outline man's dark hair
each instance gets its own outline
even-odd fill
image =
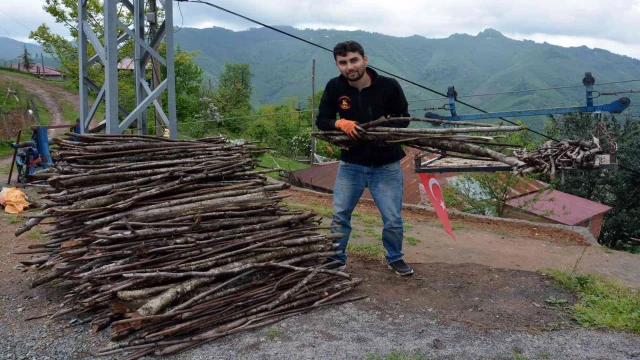
[[[355,41],[350,40],[348,41],[340,42],[334,47],[333,52],[334,56],[334,60],[339,56],[345,56],[349,52],[357,52],[363,57],[365,56],[363,47],[359,43]]]

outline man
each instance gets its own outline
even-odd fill
[[[401,213],[403,190],[403,177],[399,160],[406,156],[399,144],[383,145],[370,142],[363,142],[343,151],[334,189],[333,202],[334,211],[332,225],[339,226],[331,232],[346,234],[335,242],[340,245],[335,249],[343,252],[327,260],[327,268],[344,269],[347,259],[346,248],[352,228],[350,222],[352,213],[365,188],[368,187],[381,214],[383,222],[382,241],[387,252],[386,257],[388,268],[400,275],[410,275],[414,270],[402,260],[403,224]],[[319,107],[317,122],[318,128],[325,131],[340,129],[356,141],[364,131],[359,125],[384,117],[408,116],[408,105],[402,89],[395,79],[378,75],[373,69],[367,67],[368,60],[361,45],[354,41],[347,41],[336,44],[333,53],[340,76],[332,79],[326,85]],[[390,123],[385,126],[408,127],[409,121]],[[335,120],[338,113],[340,120]]]

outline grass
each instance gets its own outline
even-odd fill
[[[347,253],[364,255],[373,257],[378,258],[382,258],[386,254],[386,250],[379,244],[355,244],[349,243],[347,246]]]
[[[66,120],[71,124],[75,124],[76,119],[80,118],[79,117],[79,112],[74,110],[73,106],[70,102],[66,101],[61,101],[62,108],[63,114],[64,119]]]
[[[515,238],[516,236],[506,231],[502,230],[490,230],[490,232],[494,233],[507,238]]]
[[[316,212],[318,214],[322,216],[327,218],[331,218],[333,214],[333,210],[332,209],[325,206],[314,206],[295,204],[290,203],[285,201],[284,204],[291,209],[296,210],[306,210],[310,211],[312,210]]]
[[[271,341],[274,341],[280,338],[281,334],[280,330],[279,330],[275,328],[269,328],[268,331],[267,335],[267,339]]]
[[[379,240],[382,240],[382,234],[377,232],[375,229],[371,228],[367,228],[363,231],[367,234]]]
[[[564,270],[550,269],[549,274],[560,284],[578,293],[578,301],[570,307],[573,316],[583,327],[607,328],[631,331],[640,334],[640,294],[633,292],[628,288],[597,275],[578,275],[574,270],[570,273]]]
[[[452,230],[461,230],[466,228],[468,227],[464,225],[456,222],[451,222],[451,226]]]
[[[422,354],[420,350],[417,350],[413,352],[401,352],[395,349],[392,349],[391,353],[383,355],[368,354],[365,358],[367,360],[427,360],[426,355]]]
[[[350,237],[355,239],[360,238],[361,238],[361,237],[360,233],[354,230],[352,230]]]
[[[557,298],[553,296],[551,296],[544,301],[546,302],[553,305],[559,305],[568,303],[568,300],[563,298]]]
[[[0,107],[2,107],[2,111],[5,113],[13,109],[23,109],[27,106],[28,102],[27,100],[29,95],[33,95],[30,92],[26,91],[22,85],[16,82],[2,81],[0,84],[0,88],[6,89],[5,91],[0,97]],[[37,97],[33,96],[39,115],[41,125],[50,125],[50,116],[45,106]],[[13,96],[6,97],[6,90],[10,83],[11,85],[11,90],[18,92],[19,101]],[[33,79],[36,79],[33,76],[16,72],[11,72],[11,74]],[[8,73],[5,71],[0,71],[1,72]],[[5,104],[5,97],[7,102]]]
[[[288,171],[294,171],[307,168],[310,166],[305,163],[299,162],[294,160],[279,156],[265,153],[259,156],[259,166],[262,166],[266,168],[281,168]]]
[[[529,358],[523,355],[519,349],[514,349],[514,360],[529,360]]]
[[[378,216],[370,215],[359,212],[354,212],[352,213],[352,217],[360,220],[367,225],[374,225],[381,226],[384,224],[383,223],[382,219]]]
[[[13,140],[5,140],[0,142],[0,157],[8,156],[13,154],[14,150],[14,149],[9,145],[15,141],[15,139]]]
[[[80,92],[78,88],[74,86],[73,82],[68,80],[63,81],[59,80],[47,80],[48,84],[56,86],[60,88],[76,94]],[[94,99],[95,99],[95,94],[90,92],[90,96]]]
[[[404,222],[403,225],[403,229],[404,231],[408,231],[412,230],[414,226],[411,224],[407,222]]]
[[[36,229],[29,231],[27,234],[28,237],[33,239],[37,240],[41,238],[42,229]]]
[[[50,125],[51,123],[49,112],[47,110],[44,104],[39,99],[34,96],[34,98],[40,120],[40,125]]]
[[[20,71],[16,69],[12,69],[2,68],[0,71],[0,73],[8,74],[22,77],[30,79],[36,79],[36,77],[25,72]]]
[[[460,230],[465,229],[468,227],[467,226],[462,224],[462,223],[450,221],[451,226],[452,230]],[[443,227],[442,223],[438,220],[432,222],[430,222],[430,225],[437,227],[443,228]]]
[[[9,224],[15,224],[24,222],[23,218],[13,215],[7,215],[6,218]]]
[[[421,242],[421,240],[411,236],[408,236],[404,238],[407,242],[408,244],[412,246],[416,246],[417,244]]]

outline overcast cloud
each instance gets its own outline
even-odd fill
[[[431,1],[405,0],[399,1],[377,0],[272,0],[209,0],[218,5],[270,25],[288,25],[298,28],[330,28],[344,30],[362,30],[396,36],[419,35],[430,38],[443,38],[455,33],[465,33],[473,35],[487,28],[493,28],[512,38],[546,42],[563,46],[585,46],[601,48],[640,59],[640,0],[554,0],[523,1],[519,0],[465,0]],[[49,25],[53,31],[68,36],[68,31],[41,9],[44,1],[0,0],[0,36],[6,36],[23,41],[28,41],[29,29],[35,29],[43,22]],[[243,30],[256,26],[243,19],[232,16],[207,6],[181,2],[182,18],[176,5],[174,25],[200,28],[218,26],[234,30]]]

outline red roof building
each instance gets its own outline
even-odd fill
[[[43,66],[39,63],[35,63],[30,67],[28,72],[32,74],[32,75],[50,77],[60,77],[62,76],[61,72],[57,69],[47,66]],[[27,71],[21,63],[16,64],[12,64],[12,68],[22,71]]]
[[[605,213],[611,209],[611,207],[589,200],[559,191],[553,190],[554,191],[539,193],[533,193],[512,199],[506,203],[506,208],[505,213],[510,217],[568,225],[573,226],[579,226],[588,228],[595,238],[599,236],[603,222]]]

